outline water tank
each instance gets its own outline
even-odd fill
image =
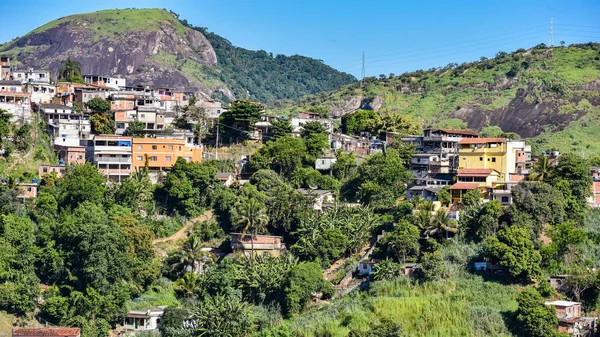
[[[32,179],[32,183],[35,184],[39,183],[38,182],[38,179]]]
[[[65,138],[68,136],[65,134],[61,134],[61,137]]]
[[[59,163],[59,165],[65,165],[65,164],[64,160],[60,160]]]
[[[544,152],[543,150],[541,154],[543,155],[541,156],[543,156],[547,155],[546,154],[545,150]]]
[[[559,151],[552,151],[551,154],[553,156],[559,156]]]

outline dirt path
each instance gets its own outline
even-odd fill
[[[366,244],[361,250],[361,251],[348,257],[339,259],[334,262],[327,270],[325,270],[323,274],[325,279],[328,280],[334,279],[339,269],[344,267],[346,261],[350,260],[356,256],[356,255],[363,256],[364,256],[367,251],[369,250],[370,246],[370,244]]]
[[[27,153],[23,155],[18,158],[5,170],[7,171],[11,171],[14,167],[28,158],[34,154],[36,148],[38,135],[37,128],[38,127],[34,127],[33,130],[33,145]]]
[[[183,239],[187,237],[187,231],[191,229],[196,222],[202,222],[211,219],[213,215],[213,210],[208,210],[201,215],[188,221],[181,229],[174,234],[168,237],[164,238],[159,238],[152,241],[154,245],[161,243],[169,242],[171,241],[176,242],[180,239]]]

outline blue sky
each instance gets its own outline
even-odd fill
[[[0,10],[3,14],[0,24],[0,43],[22,35],[49,21],[67,15],[116,8],[147,8],[154,7],[171,9],[192,24],[204,27],[228,39],[238,46],[250,49],[262,49],[275,54],[299,54],[319,59],[338,69],[360,76],[362,51],[366,53],[366,76],[402,72],[476,60],[483,56],[489,57],[500,51],[511,51],[521,47],[530,47],[539,43],[549,43],[549,18],[554,17],[555,45],[564,40],[567,44],[600,40],[600,0],[544,1],[540,0],[502,1],[473,0],[457,1],[432,1],[284,0],[195,0],[164,1],[160,0],[129,1],[125,0],[79,1],[28,0],[24,1],[1,1]]]

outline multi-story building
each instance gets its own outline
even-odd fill
[[[57,137],[53,147],[56,154],[59,160],[59,163],[66,164],[84,164],[86,161],[86,147],[80,144],[82,143],[77,139],[70,139],[61,137]]]
[[[25,86],[25,91],[31,95],[31,102],[37,104],[51,104],[56,94],[56,86],[52,84],[44,82],[27,82],[23,85]]]
[[[132,173],[132,137],[121,136],[117,135],[95,135],[93,142],[93,162],[103,174],[107,176],[110,180],[120,182]]]
[[[89,115],[75,111],[72,107],[56,104],[40,104],[40,111],[48,126],[48,131],[53,139],[60,138],[63,140],[59,141],[55,140],[55,144],[61,145],[65,145],[67,141],[64,139],[76,139],[77,144],[80,140],[91,139],[91,125]]]
[[[82,75],[83,79],[86,84],[99,85],[97,86],[107,87],[113,89],[118,90],[122,87],[126,87],[126,79],[122,78],[118,78],[106,76],[96,75]]]
[[[27,92],[23,92],[21,82],[12,80],[2,80],[0,83],[0,109],[6,110],[10,114],[13,116],[13,121],[19,120],[28,121],[32,119],[31,113],[30,100],[31,95]]]
[[[523,164],[526,158],[525,153],[521,151],[524,147],[524,141],[513,141],[503,138],[472,138],[470,139],[462,139],[459,143],[459,169],[481,169],[490,168],[499,172],[501,181],[510,181],[511,175],[517,175],[517,163],[522,159]]]
[[[150,170],[162,171],[171,168],[180,156],[189,162],[200,162],[202,158],[202,147],[193,144],[193,133],[189,132],[184,133],[158,134],[150,138],[133,138],[133,168],[138,169],[143,168],[147,164]]]
[[[11,79],[10,78],[11,70],[10,62],[10,58],[6,56],[0,56],[0,81],[7,80]]]
[[[27,70],[13,70],[11,74],[11,78],[22,83],[30,82],[43,83],[50,83],[50,70],[35,70],[31,68]]]
[[[74,101],[75,103],[75,88],[81,86],[81,84],[74,83],[70,82],[57,82],[56,85],[56,96],[53,103],[58,104],[66,105],[71,107]]]

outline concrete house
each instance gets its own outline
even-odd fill
[[[285,244],[282,243],[282,237],[278,236],[264,235],[259,235],[247,234],[242,237],[242,233],[231,233],[231,242],[230,242],[232,250],[237,251],[243,251],[246,256],[250,256],[252,249],[252,244],[254,247],[254,254],[260,255],[264,254],[279,255],[281,251],[285,249]]]
[[[594,335],[597,319],[596,317],[582,317],[581,306],[580,302],[558,300],[556,301],[549,301],[545,302],[545,305],[554,307],[559,321],[558,332],[569,334],[573,336],[590,336]]]
[[[324,156],[320,157],[315,160],[315,169],[319,171],[326,171],[330,172],[332,169],[333,164],[337,161],[336,157],[332,155],[328,156]]]
[[[321,211],[325,207],[330,205],[331,207],[335,203],[335,199],[334,195],[332,191],[317,189],[305,189],[301,188],[296,190],[305,197],[314,198],[313,205],[313,209]]]
[[[382,260],[376,259],[372,259],[370,260],[364,260],[359,263],[359,275],[367,276],[371,274],[375,270],[374,266]]]
[[[227,187],[229,187],[234,183],[235,179],[235,174],[231,172],[220,172],[216,174],[216,179],[222,182]]]
[[[117,326],[116,331],[119,336],[131,336],[141,332],[159,331],[160,321],[165,309],[168,308],[165,306],[161,306],[148,310],[131,310],[124,319],[122,326]]]

